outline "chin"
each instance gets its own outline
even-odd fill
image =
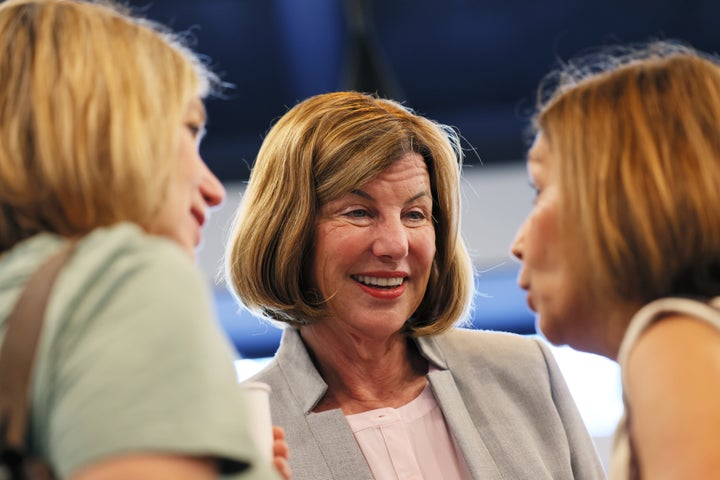
[[[196,257],[197,248],[194,242],[186,241],[179,241],[178,244],[182,249],[184,251],[192,258],[195,259]]]

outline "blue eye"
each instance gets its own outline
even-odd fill
[[[349,216],[353,218],[363,218],[368,216],[369,215],[367,211],[362,209],[356,209],[346,213],[347,216]]]
[[[408,217],[414,220],[422,220],[426,218],[425,214],[423,212],[419,211],[412,211],[407,213]]]

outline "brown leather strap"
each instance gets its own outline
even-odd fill
[[[51,288],[59,272],[75,247],[76,240],[71,240],[52,256],[31,276],[8,318],[6,324],[6,333],[0,353],[0,419],[5,425],[6,445],[18,448],[23,447],[28,417],[29,401],[29,386],[35,352],[40,334]]]

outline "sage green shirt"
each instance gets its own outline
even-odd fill
[[[238,387],[233,365],[234,351],[216,321],[206,281],[187,254],[170,241],[145,234],[134,224],[122,224],[96,230],[83,239],[59,276],[51,295],[37,355],[33,382],[30,439],[32,448],[50,460],[59,476],[65,477],[94,462],[117,455],[141,452],[154,452],[212,456],[222,459],[223,470],[235,479],[277,478],[271,466],[258,461],[259,455],[249,440],[241,391]],[[4,336],[4,322],[26,281],[42,262],[61,247],[62,238],[44,233],[25,241],[0,256],[0,336]]]

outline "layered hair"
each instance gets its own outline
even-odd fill
[[[76,0],[9,0],[0,4],[0,170],[0,252],[39,232],[51,232],[65,236],[82,235],[97,227],[128,220],[147,227],[162,205],[173,170],[182,116],[189,101],[196,96],[204,96],[216,83],[215,78],[186,46],[182,38],[109,2],[93,3]]]
[[[596,298],[614,298],[644,302],[670,295],[711,297],[720,294],[720,67],[715,59],[676,42],[665,41],[588,57],[568,64],[552,77],[552,90],[544,89],[535,124],[548,143],[559,174],[560,196],[563,207],[561,220],[565,235],[578,245],[584,268],[578,270]]]
[[[425,296],[406,326],[407,333],[420,336],[442,332],[450,327],[467,312],[473,292],[472,268],[468,254],[460,235],[460,203],[459,178],[463,156],[458,135],[453,129],[425,118],[396,102],[357,92],[336,92],[311,97],[292,108],[270,129],[258,153],[244,197],[238,210],[227,250],[226,273],[228,284],[241,303],[256,314],[297,327],[315,322],[327,314],[327,309],[308,276],[317,219],[320,207],[364,185],[406,154],[414,152],[422,156],[428,169],[432,191],[436,252]]]

